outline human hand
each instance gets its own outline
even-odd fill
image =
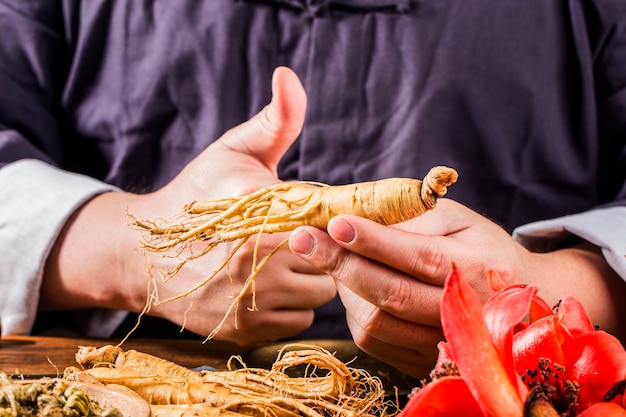
[[[251,239],[231,259],[227,267],[207,283],[185,297],[176,298],[199,283],[228,258],[234,244],[219,245],[207,255],[187,264],[165,283],[160,278],[158,271],[173,271],[180,260],[153,256],[149,259],[153,281],[149,281],[142,251],[138,250],[141,238],[139,231],[125,225],[126,210],[135,218],[151,220],[168,217],[178,212],[189,202],[241,195],[278,181],[276,171],[278,161],[300,132],[304,118],[306,95],[296,75],[286,68],[278,68],[273,79],[273,98],[270,104],[252,119],[230,130],[197,157],[167,185],[152,193],[141,195],[126,193],[106,193],[91,200],[71,218],[56,243],[48,262],[42,290],[41,307],[47,309],[74,309],[104,307],[141,312],[150,294],[152,305],[147,314],[165,318],[201,335],[208,335],[216,328],[230,307],[231,295],[238,294],[251,270],[252,256],[256,242]],[[247,307],[253,306],[250,292],[241,302],[234,317],[232,313],[214,338],[244,345],[291,336],[307,328],[312,322],[314,308],[332,299],[336,293],[333,280],[291,253],[285,245],[256,276],[254,291],[258,311],[250,312]],[[287,237],[277,234],[261,238],[257,248],[261,258]]]
[[[338,216],[328,224],[328,233],[310,227],[295,229],[290,238],[290,247],[303,258],[335,278],[340,296],[347,310],[347,319],[355,342],[361,349],[411,375],[425,377],[433,367],[437,356],[436,343],[443,339],[440,321],[440,302],[444,280],[453,268],[460,270],[484,303],[495,291],[491,289],[515,283],[535,283],[546,301],[555,303],[567,291],[592,307],[594,317],[601,318],[611,314],[607,307],[598,307],[597,299],[611,299],[610,294],[617,292],[606,285],[617,280],[606,278],[612,274],[599,255],[589,248],[576,247],[544,254],[531,253],[514,241],[506,231],[488,219],[452,200],[440,199],[435,209],[404,223],[387,227],[368,220],[352,216]]]
[[[278,182],[276,168],[279,160],[300,132],[304,118],[306,96],[296,75],[286,68],[278,68],[273,79],[273,101],[251,120],[230,130],[194,160],[168,185],[141,202],[142,207],[132,207],[145,218],[163,217],[166,208],[176,202],[172,209],[172,214],[181,209],[185,204],[198,199],[210,200],[247,194],[264,186]],[[330,300],[335,294],[334,282],[297,258],[285,247],[279,251],[261,271],[255,280],[255,286],[241,302],[235,313],[222,325],[215,338],[247,344],[260,340],[281,338],[291,336],[307,328],[313,321],[313,309]],[[185,313],[190,304],[191,297],[176,301],[177,307],[163,304],[151,312],[180,323],[185,316],[185,327],[190,330],[207,334],[220,323],[215,320],[221,319],[229,309],[232,297],[238,294],[251,270],[255,239],[251,239],[243,248],[237,251],[225,269],[208,283],[194,298],[194,306],[200,296],[212,301]],[[234,244],[222,244],[212,250],[209,256],[178,272],[170,285],[159,285],[162,300],[173,297],[218,267],[230,254]],[[258,259],[267,254],[288,236],[280,234],[272,236],[264,236],[260,241]],[[256,303],[257,311],[249,311]]]

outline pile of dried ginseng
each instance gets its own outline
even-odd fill
[[[123,385],[137,393],[151,405],[153,417],[218,416],[391,416],[398,412],[397,401],[387,400],[381,381],[364,370],[351,368],[323,348],[309,345],[288,345],[280,352],[271,369],[247,368],[238,356],[231,358],[227,371],[195,371],[158,357],[132,350],[125,351],[118,346],[90,347],[80,347],[76,360],[84,369],[68,368],[65,373],[66,379],[107,384]],[[303,377],[290,376],[284,371],[294,367],[304,367]]]

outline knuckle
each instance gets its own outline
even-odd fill
[[[388,292],[379,298],[379,305],[382,310],[387,311],[404,311],[410,308],[414,302],[415,297],[412,283],[407,279],[394,280],[397,284],[389,288]]]
[[[281,128],[277,121],[277,117],[273,113],[273,108],[270,106],[265,106],[262,110],[258,115],[258,123],[260,128],[263,133],[269,136],[275,135],[280,132]]]
[[[352,331],[352,337],[354,342],[357,347],[366,352],[368,352],[371,346],[375,345],[376,339],[369,333],[368,333],[366,329],[362,328],[357,331]]]
[[[325,286],[321,289],[316,292],[321,298],[321,299],[324,303],[329,301],[333,299],[337,295],[337,291],[336,286],[332,285],[333,286]]]
[[[451,258],[448,253],[444,251],[439,243],[432,239],[430,242],[423,245],[416,253],[412,253],[409,257],[410,268],[412,273],[419,276],[431,277],[439,281],[443,282],[450,270],[452,265]]]
[[[337,280],[342,281],[346,278],[349,268],[351,256],[346,250],[338,248],[320,255],[320,259],[323,264],[322,269],[323,271]]]
[[[369,316],[365,317],[362,326],[365,331],[368,335],[376,335],[381,333],[385,328],[384,324],[385,322],[384,318],[385,314],[381,309],[375,308]]]
[[[380,307],[372,305],[368,303],[364,303],[359,312],[360,322],[360,326],[365,333],[361,333],[361,344],[367,345],[369,337],[372,335],[378,335],[385,330],[385,319],[387,315]]]

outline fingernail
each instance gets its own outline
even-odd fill
[[[355,231],[352,225],[348,222],[342,219],[336,219],[328,225],[328,231],[332,238],[345,243],[349,243],[353,241],[355,237]]]
[[[316,244],[315,240],[311,234],[305,231],[302,231],[293,236],[290,242],[290,248],[296,253],[301,255],[310,256],[314,252]]]

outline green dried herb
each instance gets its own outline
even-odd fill
[[[5,374],[0,373],[0,417],[123,417],[117,409],[108,407],[101,407],[96,401],[92,401],[85,392],[76,387],[68,386],[65,381],[57,378],[29,383],[21,381],[13,381]]]

